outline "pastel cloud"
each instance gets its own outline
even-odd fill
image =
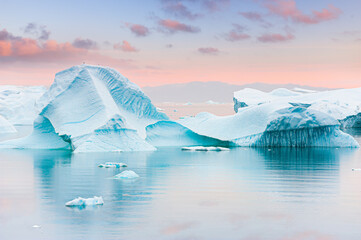
[[[196,33],[200,32],[200,29],[196,27],[189,25],[187,25],[178,21],[169,19],[160,19],[158,23],[161,27],[162,28],[161,30],[167,33],[185,32],[190,33]]]
[[[251,36],[245,33],[244,32],[244,27],[238,24],[233,24],[233,29],[225,35],[225,39],[232,42],[239,41],[243,40],[251,38],[249,37]]]
[[[220,51],[216,48],[210,47],[207,47],[203,48],[199,48],[198,51],[199,53],[209,55],[217,55],[219,52]]]
[[[139,50],[132,46],[131,45],[127,40],[126,42],[125,40],[121,43],[114,44],[114,49],[123,50],[121,51],[128,52],[136,52]]]
[[[98,47],[98,46],[97,42],[93,41],[94,40],[88,39],[76,38],[73,42],[73,46],[77,48],[86,49],[97,49]]]
[[[264,34],[257,38],[258,40],[259,41],[265,43],[269,43],[286,42],[292,40],[295,38],[294,35],[293,35],[289,33],[285,35],[280,34],[276,33],[273,33],[269,34]]]
[[[257,21],[261,22],[264,21],[264,20],[261,14],[260,14],[256,12],[239,12],[239,14],[243,16],[245,18],[252,21]]]
[[[307,15],[297,8],[296,1],[294,0],[265,0],[264,5],[270,12],[274,14],[293,21],[297,23],[312,24],[317,24],[326,21],[337,19],[341,13],[341,10],[331,5],[319,11],[316,10],[312,11],[312,14]]]
[[[25,35],[26,34],[30,34],[36,37],[40,40],[41,40],[45,41],[49,39],[51,31],[47,30],[45,25],[39,25],[35,23],[28,23],[24,30]]]
[[[223,10],[222,9],[230,4],[230,0],[203,0],[203,4],[207,10],[212,12],[217,11]]]
[[[150,30],[145,26],[140,24],[136,24],[126,23],[125,25],[129,28],[132,33],[138,37],[144,37],[150,34]]]
[[[162,0],[163,8],[164,11],[173,15],[176,17],[180,18],[184,18],[188,19],[193,20],[201,16],[200,14],[197,14],[190,11],[189,8],[182,3],[182,1],[164,0]]]

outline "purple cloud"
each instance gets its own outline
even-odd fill
[[[74,40],[72,44],[74,47],[84,49],[96,49],[98,48],[98,44],[94,41],[90,39],[86,39],[78,38]]]
[[[293,35],[289,33],[285,35],[280,34],[276,33],[271,33],[273,34],[264,34],[256,39],[258,39],[258,41],[265,43],[269,43],[286,42],[292,40],[295,38],[294,35]]]
[[[232,42],[237,41],[248,39],[250,38],[250,35],[244,33],[244,27],[238,24],[233,24],[233,29],[225,35],[225,39]]]
[[[216,48],[210,47],[206,47],[204,48],[199,48],[198,51],[199,52],[203,54],[210,55],[217,55],[219,52],[220,51]]]
[[[131,32],[137,36],[138,37],[144,37],[150,34],[150,31],[146,26],[138,24],[125,23],[125,26],[129,28]]]
[[[24,34],[28,34],[32,35],[36,37],[40,40],[45,41],[49,39],[51,32],[45,28],[47,27],[43,25],[39,25],[35,23],[28,23],[24,30]]]
[[[167,33],[185,32],[192,33],[196,33],[200,32],[200,29],[196,27],[179,22],[175,20],[167,19],[162,19],[157,23],[162,27],[162,31],[166,32]]]
[[[170,13],[176,17],[180,18],[184,18],[188,19],[193,20],[200,17],[202,16],[200,14],[192,13],[187,6],[186,6],[181,2],[183,1],[164,0],[162,0],[163,10],[168,13]]]

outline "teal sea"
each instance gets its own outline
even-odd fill
[[[361,168],[361,149],[299,148],[239,148],[223,152],[190,152],[182,151],[178,148],[162,148],[154,152],[72,154],[66,151],[0,150],[0,239],[50,240],[85,239],[127,239],[134,240],[157,239],[213,239],[217,240],[234,239],[282,239],[286,240],[307,239],[361,239],[361,171],[352,171],[353,168]],[[98,168],[99,164],[112,161],[128,163],[127,169],[134,171],[141,176],[135,180],[117,180],[110,178],[123,170]],[[64,203],[79,196],[84,197],[103,196],[104,206],[80,208],[67,208]],[[361,142],[361,133],[351,132]]]

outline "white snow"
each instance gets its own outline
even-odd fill
[[[127,167],[127,164],[123,163],[111,162],[106,162],[105,164],[101,164],[97,167],[106,168],[116,168]]]
[[[102,151],[148,151],[156,149],[145,141],[145,127],[160,120],[168,120],[167,116],[163,113],[158,112],[149,99],[138,87],[113,69],[106,67],[86,65],[79,65],[56,74],[54,82],[48,91],[38,100],[38,104],[42,109],[37,119],[33,134],[25,139],[21,139],[3,143],[3,147],[28,148],[71,148],[77,152]],[[43,128],[47,128],[45,135]],[[50,135],[52,140],[48,141]],[[55,142],[54,146],[50,145]]]
[[[120,173],[113,177],[116,179],[131,179],[138,178],[139,176],[138,174],[131,170],[126,170]]]
[[[212,147],[199,146],[196,146],[192,147],[182,147],[182,150],[187,151],[228,151],[231,149],[222,147],[218,147],[210,146]]]
[[[41,109],[36,105],[36,101],[46,92],[46,88],[42,86],[20,86],[6,85],[2,85],[0,88],[0,115],[7,119],[11,124],[24,125],[29,125],[33,124],[34,120],[39,113]]]
[[[99,205],[103,205],[104,203],[103,199],[100,195],[100,197],[95,196],[92,198],[83,198],[79,197],[70,201],[65,204],[65,206],[69,207],[82,206],[88,206]]]
[[[9,133],[16,133],[17,131],[14,127],[10,122],[0,115],[0,134]]]
[[[296,92],[283,88],[276,89],[268,93],[259,90],[248,88],[246,88],[239,91],[235,92],[234,93],[234,108],[235,112],[238,112],[238,109],[241,108],[250,106],[254,106],[266,103],[269,103],[277,99],[293,96],[298,96],[302,94],[297,92]]]

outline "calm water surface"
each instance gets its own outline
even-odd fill
[[[4,150],[0,151],[0,239],[47,239],[128,239],[132,240],[155,239],[213,239],[218,240],[233,239],[361,239],[361,171],[352,171],[352,168],[361,168],[361,151],[357,149],[290,149],[286,148],[258,149],[240,148],[225,152],[184,152],[176,148],[165,148],[155,152],[139,153],[75,154],[65,151],[46,151]],[[98,169],[97,165],[108,161],[126,162],[129,170],[133,170],[141,176],[136,181],[109,179],[123,170],[119,169]],[[99,207],[89,207],[82,209],[65,207],[64,203],[79,196],[88,197],[95,196],[103,196],[105,204]],[[360,140],[360,134],[355,131],[354,135]],[[39,229],[32,226],[39,225]]]

